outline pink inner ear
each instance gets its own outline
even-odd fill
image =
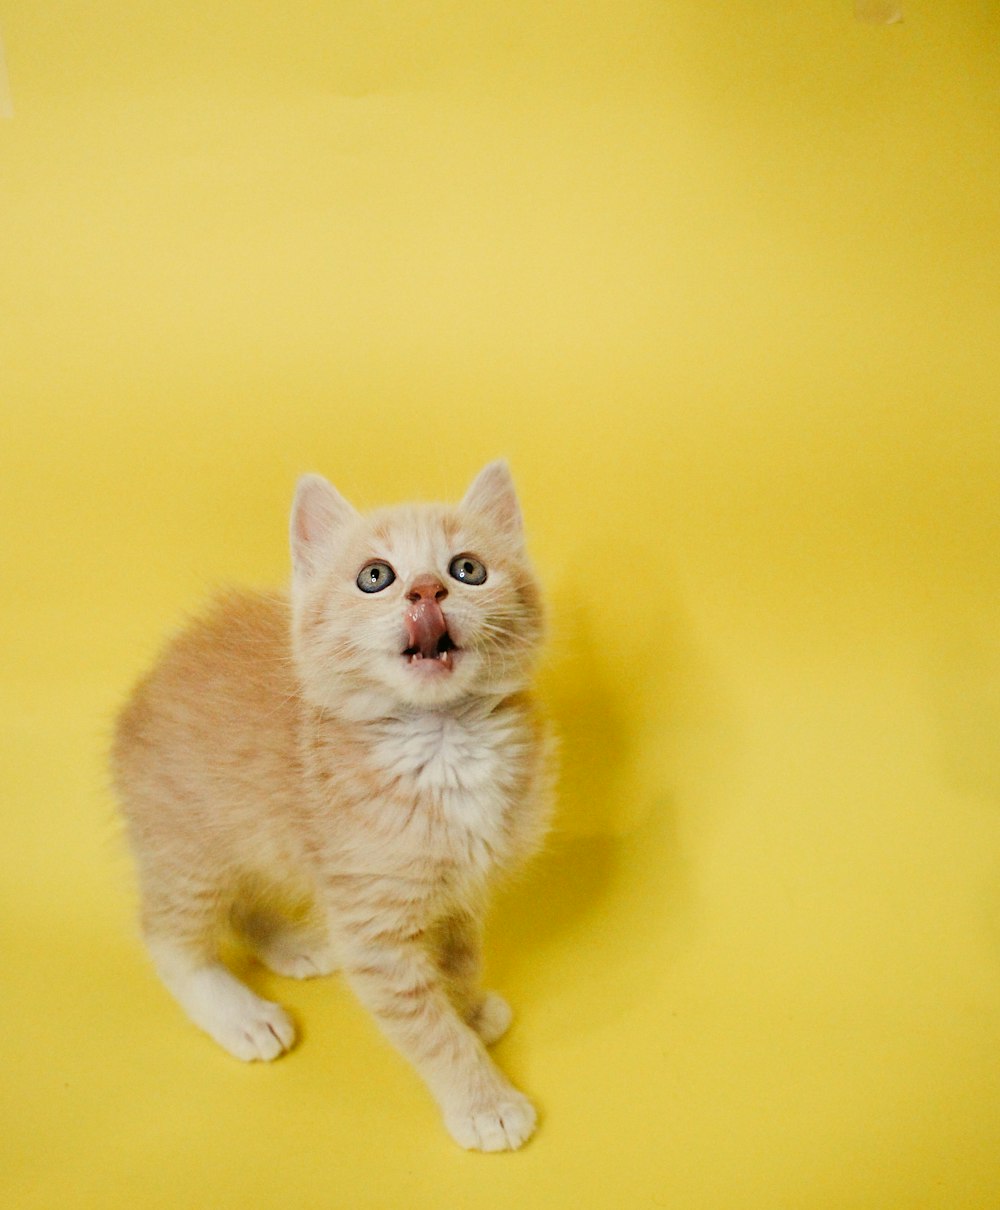
[[[505,462],[497,461],[487,465],[474,480],[462,502],[463,507],[471,511],[486,515],[508,532],[520,533],[522,526],[520,509],[510,472]]]
[[[293,524],[293,531],[295,538],[305,545],[311,545],[322,539],[329,526],[330,517],[329,510],[324,507],[321,486],[316,483],[309,483],[302,488],[296,502]]]
[[[330,517],[323,509],[318,491],[314,489],[304,493],[295,514],[295,535],[304,544],[312,544],[323,537]]]
[[[299,482],[293,507],[291,527],[291,539],[293,559],[297,567],[308,569],[313,565],[316,551],[326,543],[336,529],[354,515],[354,510],[325,479],[318,475],[304,476]]]

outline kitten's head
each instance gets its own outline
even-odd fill
[[[473,698],[512,694],[527,686],[541,636],[542,616],[539,590],[524,549],[520,511],[507,465],[496,461],[483,468],[458,506],[401,506],[362,516],[323,478],[311,474],[300,479],[291,515],[293,646],[297,667],[308,700],[364,718],[402,707],[440,708]]]

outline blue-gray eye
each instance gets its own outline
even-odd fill
[[[396,578],[395,573],[389,564],[383,561],[372,561],[364,566],[358,575],[356,582],[360,590],[366,593],[376,593],[383,590],[393,583]]]
[[[460,554],[453,559],[449,566],[449,574],[455,579],[463,583],[473,585],[481,585],[487,580],[487,570],[485,566],[480,560],[469,554]]]

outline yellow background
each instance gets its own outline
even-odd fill
[[[977,1208],[1000,1206],[1000,641],[997,628],[1000,453],[1000,24],[994,4],[906,0],[902,26],[860,23],[850,2],[596,3],[196,0],[0,0],[15,117],[0,124],[0,399],[3,700],[0,1202],[6,1207],[670,1207],[682,1210]],[[554,617],[542,691],[565,739],[558,830],[546,855],[498,907],[490,970],[519,1012],[500,1061],[543,1108],[541,1132],[521,1154],[483,1158],[455,1148],[424,1091],[336,979],[305,985],[256,974],[256,986],[292,1007],[303,1044],[275,1066],[241,1067],[193,1030],[154,980],[135,934],[131,874],[105,783],[104,749],[115,708],[170,628],[218,582],[283,580],[287,507],[297,472],[321,469],[358,503],[458,496],[483,461],[511,458]]]

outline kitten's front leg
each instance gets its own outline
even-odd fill
[[[483,990],[480,985],[482,961],[482,925],[478,918],[469,913],[457,913],[447,917],[436,925],[429,939],[430,946],[457,1010],[487,1046],[491,1046],[505,1034],[512,1020],[512,1012],[506,1001],[497,993]]]
[[[480,1038],[460,1017],[446,991],[437,965],[418,939],[372,940],[346,937],[343,944],[344,973],[364,1004],[369,1008],[390,1040],[413,1063],[441,1107],[447,1128],[458,1143],[467,1148],[488,1151],[516,1149],[533,1133],[537,1117],[531,1102],[511,1084],[490,1059]]]

